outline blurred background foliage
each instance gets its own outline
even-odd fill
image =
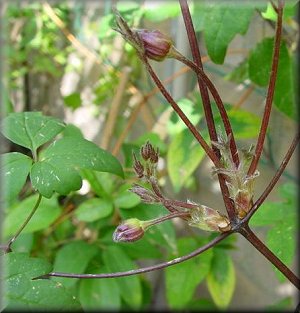
[[[32,258],[36,258],[37,268],[53,264],[53,270],[80,273],[97,273],[128,270],[181,256],[206,243],[214,236],[188,227],[179,221],[165,223],[150,229],[142,240],[133,244],[116,243],[112,242],[112,233],[121,220],[132,217],[146,220],[163,214],[165,209],[157,205],[144,204],[128,190],[136,179],[132,169],[132,151],[138,153],[140,146],[148,140],[160,150],[159,171],[160,184],[169,198],[189,199],[224,211],[217,182],[210,172],[211,164],[195,140],[155,88],[133,50],[111,27],[115,27],[111,1],[99,1],[19,2],[3,2],[2,19],[4,47],[2,52],[5,60],[2,82],[3,115],[13,112],[36,111],[62,119],[68,124],[64,132],[89,139],[119,158],[125,170],[125,180],[106,173],[82,170],[83,186],[78,192],[43,200],[35,216],[12,247],[14,253],[7,257],[15,261],[8,268],[8,275],[15,272],[15,267],[22,264],[26,277],[33,277]],[[280,274],[277,280],[271,266],[244,246],[244,241],[233,236],[211,250],[191,260],[160,272],[131,277],[105,280],[85,280],[53,279],[53,286],[41,286],[39,295],[26,292],[28,285],[22,285],[23,290],[9,289],[7,299],[8,308],[37,308],[42,306],[81,309],[179,309],[188,308],[200,310],[232,308],[291,308],[295,294]],[[270,69],[276,15],[271,5],[261,1],[248,2],[242,5],[199,1],[193,1],[190,6],[202,53],[205,70],[217,87],[225,103],[240,148],[249,148],[258,135]],[[256,190],[257,198],[280,163],[296,128],[297,115],[295,94],[299,86],[295,72],[298,25],[295,19],[298,1],[288,1],[285,9],[283,36],[273,112],[265,149],[260,166],[261,173]],[[295,157],[284,174],[280,188],[276,190],[254,218],[252,224],[271,249],[275,252],[290,266],[295,262],[296,196],[296,162]],[[119,1],[115,5],[132,27],[158,29],[172,37],[177,48],[189,57],[190,52],[178,2],[168,1]],[[172,60],[153,65],[181,108],[208,140],[208,135],[195,76],[185,67]],[[24,220],[36,201],[32,188],[28,183],[17,198],[5,204],[4,240],[10,237]],[[3,139],[2,152],[17,151],[21,148]],[[213,107],[217,126],[221,122],[217,111]],[[279,234],[286,234],[284,242]]]

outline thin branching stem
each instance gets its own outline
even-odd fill
[[[279,0],[279,3],[277,13],[278,14],[276,30],[272,61],[271,71],[267,94],[265,107],[263,117],[259,134],[255,150],[255,153],[248,170],[248,175],[253,175],[257,167],[262,152],[267,130],[270,116],[275,88],[279,59],[280,47],[282,28],[282,20],[284,1]]]
[[[78,274],[57,272],[53,272],[33,278],[34,279],[47,279],[51,277],[77,278],[84,279],[107,278],[111,278],[129,276],[135,275],[162,269],[173,265],[181,263],[194,257],[213,247],[217,244],[222,241],[229,236],[233,232],[227,232],[221,234],[215,238],[205,245],[184,256],[173,259],[172,260],[151,266],[128,271],[111,273],[93,274]]]
[[[237,168],[239,163],[238,153],[230,123],[222,101],[215,87],[208,77],[205,75],[201,58],[201,54],[199,48],[189,8],[186,0],[179,0],[183,17],[190,45],[194,63],[185,58],[178,58],[197,73],[198,84],[202,100],[206,121],[210,137],[210,139],[217,142],[218,140],[211,105],[207,88],[209,88],[216,102],[218,108],[227,134],[231,139],[230,146],[233,160]],[[219,182],[225,206],[230,220],[235,220],[235,210],[232,201],[230,201],[228,187],[227,189],[225,178],[223,175],[218,174]],[[213,146],[213,150],[220,160],[221,154],[217,147]]]
[[[296,288],[300,289],[300,280],[282,261],[266,246],[264,244],[253,232],[248,225],[244,225],[246,226],[242,228],[238,232],[243,235],[257,250],[261,253],[280,271]]]
[[[258,209],[273,189],[276,184],[283,173],[288,163],[294,152],[296,147],[299,142],[300,138],[300,132],[298,132],[295,137],[283,160],[280,166],[268,185],[262,194],[254,204],[253,206],[247,215],[244,219],[244,221],[248,221],[251,217]]]
[[[139,53],[139,55],[147,70],[155,83],[160,90],[162,94],[165,98],[171,105],[174,110],[179,116],[186,125],[191,132],[195,138],[200,144],[205,151],[208,156],[212,161],[217,168],[221,167],[221,165],[219,159],[212,149],[206,142],[199,132],[187,117],[166,89],[154,71],[147,58],[147,57]]]
[[[21,233],[26,226],[29,222],[35,213],[39,206],[43,195],[39,194],[38,198],[32,210],[29,215],[21,226],[17,231],[15,234],[9,241],[5,247],[5,251],[7,252],[11,252],[11,246],[13,243]]]
[[[189,41],[194,62],[203,71],[203,66],[201,58],[201,54],[199,49],[197,40],[190,13],[188,5],[186,0],[179,0],[180,4],[181,10],[185,25]],[[210,137],[212,141],[217,141],[217,134],[214,121],[211,105],[207,88],[198,73],[198,84],[202,100],[206,121]],[[220,159],[220,152],[217,148],[213,146],[213,148],[216,152]]]

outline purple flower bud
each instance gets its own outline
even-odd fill
[[[143,222],[135,218],[131,218],[123,222],[118,226],[113,234],[113,240],[116,242],[133,242],[138,240],[143,237],[144,233],[144,231]]]
[[[143,202],[148,203],[155,203],[159,202],[159,199],[154,193],[147,189],[137,184],[134,184],[132,188],[131,188],[128,190],[136,194],[140,197]]]
[[[144,175],[144,167],[140,161],[138,160],[137,159],[134,153],[133,154],[134,162],[133,166],[136,173],[138,177],[138,178],[142,178]]]
[[[146,56],[151,59],[154,60],[159,61],[163,61],[168,55],[172,46],[172,42],[171,39],[157,30],[152,31],[144,29],[137,29],[135,31],[139,38],[142,40],[145,51]]]

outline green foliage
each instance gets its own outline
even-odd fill
[[[74,110],[81,106],[82,102],[80,93],[73,93],[69,95],[64,97],[64,102],[67,107],[69,107]]]
[[[53,271],[84,273],[107,273],[134,269],[149,262],[153,264],[189,253],[205,244],[215,236],[204,237],[202,232],[190,234],[179,224],[168,221],[151,227],[142,239],[133,244],[113,242],[112,235],[119,221],[134,217],[143,220],[153,219],[168,213],[162,205],[142,203],[139,197],[128,191],[135,179],[132,169],[132,151],[139,155],[140,146],[148,140],[159,149],[161,157],[168,162],[159,164],[159,182],[163,188],[168,175],[176,193],[181,191],[184,199],[197,183],[193,175],[206,155],[174,112],[166,121],[166,134],[147,132],[140,136],[140,130],[145,131],[143,123],[138,122],[123,144],[121,160],[126,170],[124,174],[119,161],[109,153],[86,139],[79,128],[38,112],[11,113],[2,122],[2,133],[10,141],[28,149],[28,155],[18,152],[2,154],[0,172],[3,177],[5,212],[3,232],[5,240],[14,235],[28,217],[38,198],[34,191],[44,196],[37,210],[11,248],[13,252],[3,256],[6,271],[3,276],[5,302],[0,309],[13,310],[141,310],[151,308],[155,287],[146,274],[112,279],[91,279],[81,280],[57,278],[46,280],[31,280],[32,278]],[[9,3],[7,19],[10,44],[6,52],[10,71],[8,75],[9,95],[3,94],[6,112],[17,110],[11,99],[18,99],[27,74],[43,74],[50,83],[74,67],[81,78],[80,87],[88,80],[86,68],[66,62],[71,51],[89,60],[85,35],[96,32],[101,45],[96,50],[100,73],[96,72],[96,82],[89,85],[92,100],[95,105],[93,113],[103,123],[120,81],[120,74],[126,65],[132,69],[128,86],[140,89],[138,93],[131,88],[122,95],[122,101],[111,142],[111,148],[135,113],[136,95],[145,95],[150,89],[141,78],[141,66],[132,47],[119,45],[114,18],[109,6],[103,6],[106,15],[92,19],[80,5],[70,8],[64,4],[51,5],[57,15],[82,46],[78,48],[67,41],[65,32],[55,24],[43,4],[33,3],[23,8]],[[235,288],[235,276],[234,265],[229,254],[235,239],[233,235],[206,252],[188,261],[166,269],[161,283],[165,286],[165,297],[169,309],[214,310],[228,308]],[[257,7],[265,18],[272,21],[277,17],[271,5],[246,1],[243,6],[236,1],[234,6],[196,1],[190,7],[197,32],[202,31],[210,59],[217,64],[223,63],[229,45],[236,36],[245,35]],[[266,245],[284,262],[290,266],[295,255],[296,211],[296,185],[286,184],[279,189],[280,201],[264,203],[252,219],[251,226],[266,228]],[[237,84],[252,82],[256,87],[255,92],[263,92],[268,83],[272,53],[273,39],[265,38],[225,78]],[[288,117],[295,117],[292,52],[293,46],[285,35],[281,46],[278,77],[274,101],[276,107]],[[176,3],[164,3],[154,7],[144,7],[138,2],[118,1],[117,8],[130,24],[140,28],[155,22],[159,28],[168,20],[180,16],[180,6]],[[244,109],[236,109],[230,103],[225,105],[237,140],[256,138],[262,119]],[[193,92],[176,102],[209,143],[202,104],[198,93],[193,95],[194,80],[189,89]],[[57,97],[58,102],[73,110],[81,107],[85,94],[77,90],[65,97]],[[152,105],[153,98],[147,98],[147,119],[158,118],[167,107],[160,95],[157,100],[164,105]],[[295,1],[286,4],[284,19],[287,32],[294,27],[292,17],[295,11]],[[198,298],[197,287],[207,283],[210,299]],[[216,125],[223,125],[214,101],[211,102]],[[277,305],[281,310],[292,304],[288,299]],[[80,189],[84,179],[88,188],[85,194]],[[76,23],[89,28],[76,30]],[[277,272],[279,280],[283,281],[282,275]]]
[[[68,136],[54,142],[40,154],[40,161],[35,163],[32,168],[30,175],[33,187],[37,189],[42,195],[49,198],[55,191],[61,194],[65,195],[74,190],[78,190],[81,186],[81,179],[77,169],[80,168],[113,173],[123,177],[122,167],[117,159],[110,154],[93,143],[86,140]]]
[[[283,42],[280,49],[280,54],[277,78],[274,97],[274,102],[277,109],[291,118],[296,118],[296,109],[294,95],[293,66],[286,44]],[[249,58],[249,78],[255,83],[261,86],[266,86],[269,80],[269,76],[271,69],[271,60],[273,45],[273,38],[267,38],[260,42],[252,52]]]
[[[97,198],[92,198],[85,201],[81,204],[78,207],[75,213],[75,215],[79,221],[90,222],[92,222],[102,218],[106,217],[112,213],[113,211],[113,203],[108,200]]]
[[[96,246],[87,243],[83,241],[74,241],[65,245],[57,251],[56,256],[54,261],[53,270],[59,272],[65,272],[84,273],[85,270],[90,260],[96,255],[97,251]],[[74,279],[66,280],[62,278],[55,278],[54,280],[62,283],[65,287],[69,288],[78,282]]]
[[[53,138],[63,130],[64,126],[62,122],[55,118],[47,116],[43,116],[40,112],[25,112],[23,113],[11,113],[4,119],[2,129],[4,136],[13,142],[29,149],[34,153],[36,152],[37,148],[44,144]]]
[[[84,139],[75,134],[75,137],[70,135],[55,141],[49,146],[40,152],[37,159],[36,152],[39,147],[51,140],[64,129],[64,124],[60,121],[51,117],[44,116],[38,112],[26,112],[22,113],[13,113],[4,119],[3,124],[3,134],[12,141],[31,150],[35,161],[30,170],[30,177],[33,187],[41,193],[44,197],[50,198],[54,192],[64,195],[81,188],[82,180],[78,172],[79,168],[113,173],[122,177],[123,171],[119,161],[109,153],[95,145],[95,144]],[[30,159],[20,154],[7,155],[1,170],[4,176],[16,174],[14,165],[17,160],[16,166],[25,165],[21,172],[20,177],[16,179],[16,185],[11,187],[15,182],[11,180],[7,180],[6,185],[6,189],[12,188],[13,192],[19,192],[28,174],[27,170],[31,166]]]
[[[30,170],[32,163],[32,159],[26,155],[16,152],[7,153],[0,156],[0,175],[5,178],[3,182],[3,188],[2,192],[4,201],[9,202],[13,201],[23,187]]]
[[[5,265],[6,270],[3,279],[5,291],[4,303],[2,309],[11,310],[29,310],[27,311],[40,310],[63,310],[67,309],[74,311],[79,310],[81,307],[75,295],[70,292],[61,284],[51,280],[31,280],[33,278],[51,271],[51,265],[44,260],[30,257],[24,253],[9,253],[4,256],[2,261]]]
[[[202,282],[209,272],[213,254],[212,250],[209,250],[204,253],[190,260],[172,267],[166,268],[166,294],[168,303],[171,309],[182,309],[189,305],[197,286]],[[207,241],[202,239],[197,241],[191,238],[187,237],[185,238],[180,238],[177,243],[178,245],[178,255],[186,255],[200,246],[204,245]]]
[[[229,304],[235,289],[235,282],[236,280],[234,267],[233,263],[231,259],[224,250],[218,249],[214,249],[214,253],[212,261],[210,270],[207,277],[207,283],[209,291],[216,305],[221,309],[226,309]]]
[[[89,279],[80,281],[79,296],[80,302],[84,310],[88,311],[95,310],[99,310],[99,308],[104,308],[107,310],[119,310],[121,307],[121,303],[120,290],[118,286],[118,280],[112,279],[107,280],[97,279]],[[98,271],[104,273],[109,272],[104,265]],[[91,273],[96,272],[96,271],[91,271]]]
[[[44,229],[51,225],[60,214],[60,209],[57,203],[57,199],[54,197],[50,199],[42,199],[38,209],[30,221],[24,229],[22,233],[29,233]],[[4,222],[4,236],[7,237],[14,234],[19,228],[23,223],[29,215],[38,199],[38,195],[33,195],[16,204],[10,208]]]
[[[250,226],[268,226],[268,230],[266,239],[266,243],[273,253],[279,257],[281,261],[288,265],[291,265],[295,255],[296,247],[297,212],[297,190],[296,185],[290,183],[286,183],[279,188],[279,193],[282,197],[282,201],[272,202],[264,202],[250,222]],[[278,270],[274,268],[277,276],[281,282],[287,280]]]
[[[217,6],[212,3],[209,8],[207,8],[204,21],[205,28],[204,29],[204,35],[208,53],[211,59],[214,63],[221,64],[223,63],[228,45],[237,34],[245,34],[248,28],[254,9],[250,6],[249,8],[247,5],[241,6],[240,5],[232,6],[223,5],[223,4]]]
[[[195,170],[205,155],[204,150],[200,148],[198,143],[193,136],[189,131],[190,130],[185,129],[176,135],[173,139],[168,150],[167,158],[168,166],[168,171],[175,191],[179,192],[181,188],[187,179]]]
[[[117,282],[122,299],[132,308],[138,309],[141,305],[142,301],[141,284],[139,278],[136,276],[127,276],[129,277],[114,278]],[[132,261],[123,251],[120,247],[114,246],[110,246],[104,251],[102,257],[105,264],[107,268],[110,272],[114,272],[134,269],[136,266]]]

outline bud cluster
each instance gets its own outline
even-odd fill
[[[137,159],[136,155],[134,154],[133,153],[134,162],[133,167],[139,179],[144,177],[148,180],[150,180],[152,176],[155,176],[155,172],[156,168],[159,158],[159,150],[157,147],[156,151],[152,145],[147,140],[146,144],[141,147],[140,151],[140,155],[142,158],[144,162],[143,163]]]
[[[241,152],[240,163],[237,169],[232,159],[229,147],[230,137],[226,139],[222,136],[218,136],[218,142],[212,142],[220,151],[222,158],[221,160],[224,167],[215,169],[215,173],[219,174],[223,174],[227,176],[226,181],[230,194],[230,198],[234,201],[235,205],[235,209],[237,214],[239,218],[245,217],[247,213],[250,209],[252,205],[253,199],[253,195],[254,179],[259,176],[259,172],[257,171],[251,176],[247,175],[247,166],[249,162],[252,158],[252,147],[248,150],[242,150]]]

